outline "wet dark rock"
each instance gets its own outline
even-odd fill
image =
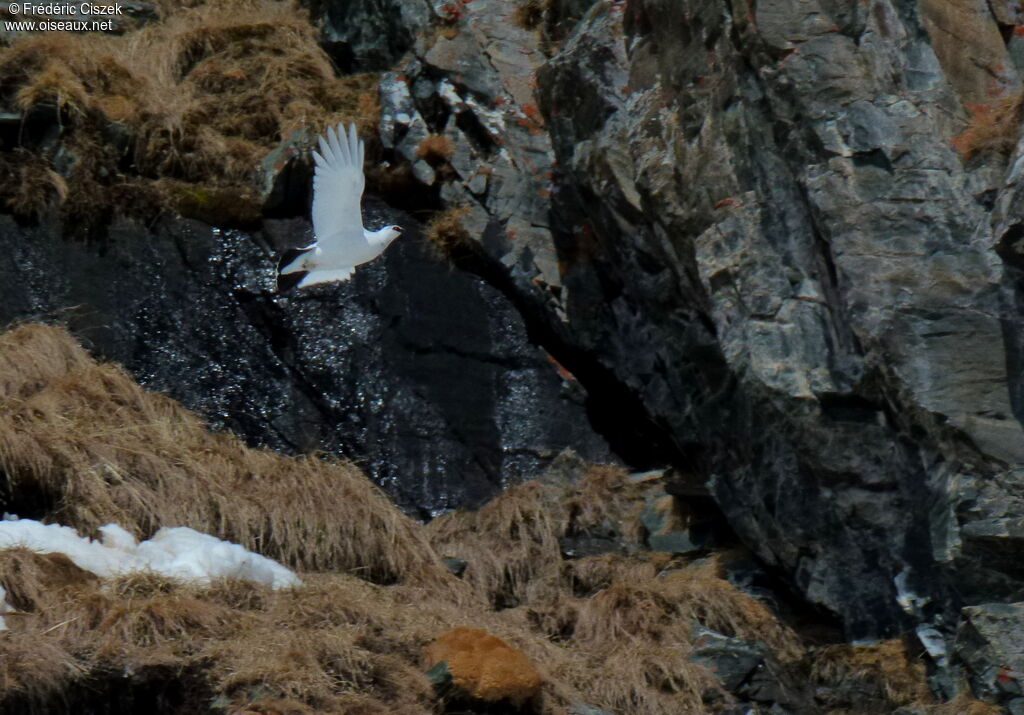
[[[769,649],[760,643],[727,636],[701,626],[694,634],[693,649],[690,660],[705,667],[717,677],[721,688],[740,704],[726,712],[747,713],[784,713],[792,711],[810,711],[809,699],[789,682],[795,676],[764,656]],[[705,695],[705,700],[710,703],[721,700],[721,692],[710,692]]]
[[[261,161],[260,174],[263,178],[261,215],[268,218],[287,218],[307,216],[309,211],[310,188],[313,172],[313,168],[309,152],[313,148],[314,138],[302,129],[296,129],[277,146]]]
[[[224,424],[281,449],[348,451],[405,503],[435,508],[475,501],[572,445],[585,457],[605,452],[587,420],[637,469],[671,466],[665,493],[685,502],[710,497],[771,578],[784,580],[811,609],[835,617],[848,639],[879,639],[913,631],[931,659],[937,692],[953,695],[961,661],[979,693],[1007,704],[1020,701],[998,670],[1017,653],[993,631],[1020,632],[1014,604],[1024,599],[1024,319],[1024,146],[1009,157],[983,150],[964,158],[952,145],[978,106],[1022,91],[1019,2],[771,0],[750,4],[697,0],[561,0],[551,4],[538,31],[517,27],[505,0],[474,0],[449,15],[445,33],[427,27],[436,10],[424,0],[337,0],[310,3],[340,69],[382,69],[380,142],[421,206],[463,206],[471,242],[442,267],[416,241],[397,247],[350,283],[283,297],[270,294],[270,249],[299,245],[309,238],[280,156],[271,160],[265,210],[278,217],[253,236],[174,221],[146,231],[120,226],[104,249],[59,244],[50,231],[3,223],[0,276],[0,312],[7,318],[60,314],[96,348]],[[616,537],[599,528],[562,547],[574,554],[610,549]],[[452,139],[453,154],[428,162],[417,149],[431,133]],[[54,121],[25,119],[30,146],[52,146]],[[15,123],[0,118],[4,147]]]
[[[590,458],[608,458],[608,449],[587,423],[584,391],[561,378],[542,350],[528,342],[522,320],[502,295],[479,279],[452,271],[423,247],[414,221],[370,202],[367,221],[374,225],[397,221],[406,226],[405,236],[378,261],[360,269],[351,282],[275,294],[275,250],[309,242],[308,224],[303,220],[266,221],[262,232],[221,231],[195,221],[167,219],[148,229],[127,221],[116,222],[102,246],[63,241],[56,225],[22,226],[0,216],[0,320],[51,319],[63,321],[98,355],[124,363],[147,387],[164,391],[217,424],[232,429],[252,442],[291,452],[323,451],[353,458],[405,508],[423,513],[483,502],[510,482],[535,476],[567,446]]]

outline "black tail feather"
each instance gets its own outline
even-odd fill
[[[307,246],[307,247],[288,249],[284,251],[278,263],[278,271],[281,272],[302,255],[313,249],[313,246]]]
[[[301,271],[283,275],[279,274],[277,278],[277,292],[282,293],[292,290],[309,272]]]
[[[282,275],[280,272],[284,270],[301,256],[311,250],[315,246],[311,245],[306,247],[290,249],[285,250],[281,256],[278,263],[278,283],[277,288],[278,292],[284,292],[292,289],[307,275],[308,271],[298,271]]]

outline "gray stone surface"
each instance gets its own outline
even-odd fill
[[[763,654],[756,644],[729,637],[703,628],[695,634],[692,654],[689,659],[706,667],[717,676],[725,690],[734,694],[752,677],[753,673],[764,661]]]
[[[1024,631],[1024,603],[990,603],[966,608],[956,638],[956,653],[965,666],[975,691],[987,700],[1004,702],[1008,705],[1024,694],[1024,640],[1021,636]]]
[[[497,30],[485,4],[472,3],[462,36],[411,64],[410,86],[384,115],[408,117],[390,145],[408,156],[401,132],[444,131],[459,148],[451,160],[457,178],[438,188],[443,202],[473,207],[467,225],[491,265],[487,280],[509,294],[552,351],[592,392],[619,388],[641,406],[630,420],[680,468],[679,494],[706,483],[734,529],[768,566],[785,574],[805,599],[837,615],[850,638],[880,638],[917,628],[942,669],[964,603],[1021,598],[1024,380],[1024,321],[1024,160],[983,153],[966,161],[951,145],[978,104],[1011,96],[1022,87],[1013,59],[1017,4],[979,2],[760,2],[750,8],[719,2],[640,0],[624,3],[594,2],[563,35],[519,33],[520,59],[493,63],[492,42],[518,30]],[[532,155],[544,153],[548,139],[556,162],[536,206]],[[543,114],[540,138],[513,120],[534,102]],[[509,90],[508,81],[536,69],[534,98]],[[529,238],[520,240],[509,214],[532,217]],[[498,108],[481,101],[500,84],[507,91]],[[538,49],[550,55],[537,69]]]
[[[1014,326],[1004,265],[993,250],[988,208],[999,189],[999,159],[965,165],[948,143],[962,125],[972,75],[956,61],[989,57],[971,43],[939,47],[927,28],[943,21],[894,4],[877,3],[873,10],[837,3],[760,2],[752,16],[719,8],[717,3],[598,3],[539,74],[539,94],[558,160],[553,206],[563,272],[562,305],[573,339],[594,351],[672,433],[683,464],[704,474],[729,521],[766,562],[782,568],[808,599],[840,615],[850,636],[884,636],[917,621],[935,621],[949,634],[956,617],[955,574],[970,574],[978,592],[1014,593],[1021,586],[1013,505],[1021,491],[1015,467],[1024,460],[1024,437],[1015,407]],[[993,88],[1019,89],[1019,78],[1009,69]],[[970,16],[986,32],[995,31],[995,19],[983,13]]]
[[[435,16],[431,3],[426,0],[306,0],[302,4],[309,7],[313,17],[320,20],[322,45],[343,72],[376,71],[387,69],[412,47],[419,32],[430,25]]]
[[[90,258],[8,221],[3,258],[25,285],[0,287],[0,304],[10,317],[37,316],[75,301],[104,318],[71,320],[109,354],[134,366],[171,365],[170,372],[150,380],[250,435],[281,434],[282,445],[359,446],[372,474],[424,508],[472,500],[502,482],[495,464],[537,465],[542,449],[594,442],[580,415],[581,388],[587,390],[587,416],[637,470],[671,463],[677,480],[665,490],[682,498],[710,494],[739,537],[809,604],[836,617],[851,641],[916,632],[950,695],[962,664],[979,693],[1008,704],[1019,696],[999,680],[1003,658],[1016,657],[997,630],[1024,641],[1016,610],[1024,591],[1024,145],[1007,158],[990,151],[964,158],[953,144],[986,103],[1013,99],[1022,89],[1021,5],[1017,0],[760,0],[754,4],[714,0],[563,0],[551,3],[538,30],[515,26],[510,1],[476,0],[445,10],[441,1],[339,0],[312,6],[341,69],[382,69],[380,139],[390,162],[407,163],[426,204],[466,207],[463,223],[475,242],[451,272],[402,247],[349,286],[279,300],[263,294],[249,259],[211,250],[183,228],[144,256],[175,308],[136,287],[95,287],[104,266],[142,261],[116,247]],[[224,343],[197,343],[231,368],[208,374],[189,340],[208,311],[232,316]],[[431,164],[416,153],[429,133],[452,139],[453,155]],[[415,358],[381,370],[381,340],[397,340]],[[406,401],[383,420],[374,406],[396,378]],[[259,379],[274,387],[255,405],[245,375],[264,362],[274,368]],[[401,465],[384,459],[399,437],[423,450]],[[265,246],[299,242],[299,227],[263,237]],[[568,549],[601,551],[611,537],[599,532]],[[454,434],[454,444],[487,444],[484,451],[433,452]],[[542,344],[559,365],[547,373],[529,341]],[[327,393],[351,407],[322,409],[309,395]],[[231,233],[226,244],[248,256],[245,240]],[[134,342],[140,320],[155,348]],[[43,259],[73,262],[55,276]],[[521,422],[539,401],[551,411]],[[448,19],[443,32],[427,25],[440,14]],[[410,328],[436,300],[437,313]],[[404,291],[412,271],[424,285]],[[300,343],[281,342],[281,325]],[[460,341],[434,341],[462,331]]]

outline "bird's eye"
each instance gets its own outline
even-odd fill
[[[402,228],[400,226],[394,225],[390,227],[390,228],[395,231],[400,232],[402,231]]]

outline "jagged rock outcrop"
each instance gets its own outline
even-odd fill
[[[537,104],[544,124],[508,120],[534,111],[509,89],[542,48],[541,36],[502,27],[526,45],[515,71],[488,60],[501,22],[479,2],[467,4],[464,31],[384,82],[385,121],[402,115],[407,133],[390,141],[397,153],[415,162],[413,137],[441,130],[475,151],[454,178],[426,178],[449,204],[465,203],[491,282],[513,297],[555,356],[596,392],[597,379],[636,398],[649,428],[692,481],[705,481],[734,528],[762,559],[788,577],[810,602],[840,617],[849,638],[875,638],[915,628],[937,664],[945,665],[962,606],[987,600],[1019,600],[1024,592],[1019,523],[1024,440],[1021,424],[1020,161],[1011,160],[1009,178],[997,145],[1016,142],[1019,115],[984,136],[977,123],[1015,102],[1023,87],[1014,44],[1021,11],[1015,3],[748,2],[598,1],[537,71]],[[557,162],[536,206],[533,165],[516,160],[518,150],[549,139]],[[507,188],[515,171],[521,184],[515,218],[509,218],[471,170],[482,162]],[[525,239],[511,221],[538,215]],[[505,89],[497,109],[482,100]],[[482,147],[479,127],[499,150]]]

